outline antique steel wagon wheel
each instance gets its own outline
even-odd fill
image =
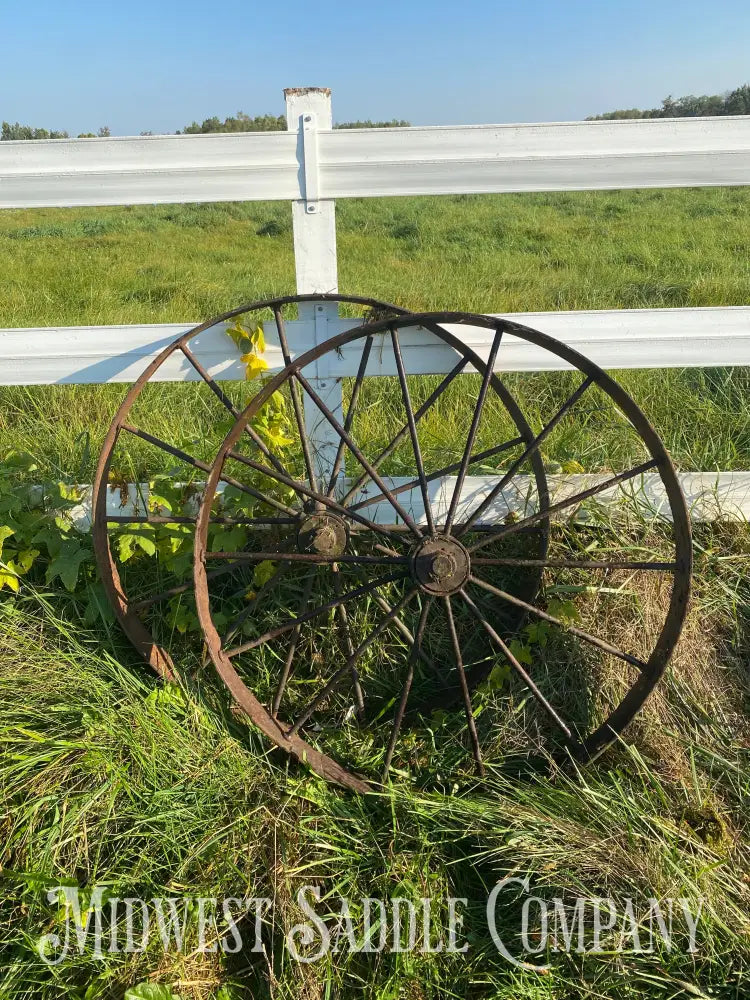
[[[386,779],[391,767],[413,769],[428,756],[418,734],[404,740],[414,707],[449,706],[456,697],[465,713],[465,738],[481,774],[484,748],[508,736],[502,714],[522,717],[522,729],[583,760],[600,753],[631,721],[665,669],[686,613],[691,567],[690,529],[683,496],[669,456],[646,418],[624,390],[592,362],[548,336],[507,321],[456,312],[385,318],[344,332],[306,353],[273,378],[239,416],[212,464],[198,519],[194,565],[196,605],[210,656],[234,698],[269,738],[328,779],[360,790],[368,786],[357,774]],[[272,467],[246,432],[275,394],[288,395],[300,415],[303,399],[332,434],[326,461],[313,454],[303,419],[297,423],[304,459],[302,472]],[[291,519],[273,547],[262,533],[249,533],[243,545],[227,551],[208,544],[219,484],[230,477],[257,491],[259,510],[282,499]],[[503,376],[503,346],[516,338],[566,361],[562,392],[549,394],[550,382],[516,381],[539,429],[530,435]],[[266,599],[238,611],[217,569],[265,566],[257,581],[273,582]],[[314,385],[321,362],[326,372],[357,371],[344,414],[330,412]],[[444,327],[454,324],[492,331],[487,363]],[[426,345],[444,354],[446,377],[419,380]],[[551,503],[539,462],[543,452],[547,460],[563,459]],[[598,423],[601,440],[586,469],[587,434]],[[503,668],[511,674],[498,702],[485,712],[488,691],[503,687]],[[644,505],[657,496],[667,516],[657,524]],[[283,317],[276,311],[280,338],[284,336]]]
[[[290,296],[247,304],[199,324],[167,346],[131,387],[111,424],[100,454],[94,488],[94,541],[99,570],[110,601],[126,634],[155,671],[169,680],[175,670],[168,650],[171,619],[186,612],[192,593],[191,553],[199,490],[219,445],[248,398],[248,383],[216,382],[198,359],[203,336],[211,337],[213,327],[219,330],[220,363],[229,364],[240,359],[229,338],[222,335],[223,325],[238,317],[250,325],[273,318],[273,310],[295,310],[299,305],[332,302],[360,306],[375,313],[403,314],[406,310],[370,298],[339,295]],[[262,516],[249,517],[242,511],[224,511],[214,522],[228,531],[239,527],[276,529],[290,519],[276,505],[267,505]],[[161,381],[168,366],[181,365],[196,381],[179,386],[179,396],[165,406],[162,396],[155,400],[151,383]],[[173,466],[154,490],[156,496],[166,492],[169,479],[183,480],[183,496],[169,509],[149,502],[148,491],[138,487],[166,470],[165,461]],[[162,559],[151,574],[142,572],[147,559],[121,558],[150,551],[155,528],[164,535],[157,544],[173,548],[171,564],[175,571],[166,570]],[[184,414],[195,409],[203,414],[200,441],[184,441]],[[282,464],[251,427],[247,432],[273,467],[280,468]],[[172,418],[161,411],[173,406]]]

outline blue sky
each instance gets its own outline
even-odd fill
[[[750,3],[746,0],[720,0],[712,4],[690,0],[634,0],[596,3],[573,0],[427,2],[423,0],[377,0],[373,3],[228,0],[211,4],[182,0],[67,2],[0,0],[3,55],[0,67],[0,118],[41,127],[66,129],[73,134],[108,124],[114,134],[137,134],[140,130],[172,131],[213,114],[282,112],[285,86],[331,86],[335,120],[404,117],[416,125],[569,120],[618,107],[655,106],[666,94],[717,93],[750,81]]]

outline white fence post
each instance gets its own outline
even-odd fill
[[[297,153],[303,184],[304,200],[292,202],[293,231],[297,292],[301,294],[312,293],[334,293],[338,290],[335,221],[335,202],[322,196],[318,164],[318,129],[332,129],[331,97],[329,88],[292,88],[285,91],[288,130],[298,134]],[[306,427],[315,458],[316,473],[321,487],[327,484],[338,447],[338,436],[312,400],[305,393],[304,402]],[[316,367],[316,377],[311,379],[312,386],[339,421],[343,422],[342,392],[341,381],[330,377],[325,356]],[[300,304],[299,320],[311,322],[314,346],[328,339],[328,322],[338,318],[338,306],[334,303]]]

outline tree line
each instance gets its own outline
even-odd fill
[[[235,116],[229,116],[222,120],[217,116],[206,118],[200,123],[194,121],[174,134],[198,134],[283,131],[287,130],[287,121],[284,115],[277,116],[268,114],[252,117],[239,110]],[[39,128],[3,121],[0,136],[1,140],[57,139],[71,137],[67,131]],[[345,129],[368,128],[408,127],[411,123],[405,120],[375,121],[367,120],[338,123],[333,128]],[[80,133],[77,137],[106,137],[112,135],[108,126],[102,126],[95,132]],[[155,134],[149,131],[139,133],[145,136]]]
[[[4,141],[17,140],[47,139],[70,138],[69,132],[60,130],[51,130],[23,125],[17,122],[13,124],[3,120],[0,135],[0,140]],[[106,137],[111,135],[110,129],[106,126],[102,126],[95,132],[81,133],[76,137]]]
[[[645,118],[672,118],[733,115],[750,115],[750,84],[745,84],[732,91],[716,95],[690,95],[674,98],[670,95],[662,100],[660,107],[649,109],[620,109],[587,117],[587,121]],[[236,115],[222,119],[217,116],[208,117],[201,122],[194,121],[174,134],[198,134],[283,131],[287,129],[287,116],[267,114],[252,117],[239,110]],[[1,140],[70,138],[68,131],[51,130],[2,121]],[[334,124],[335,129],[410,127],[410,121],[398,119],[375,121],[368,119]],[[110,128],[103,126],[96,132],[79,133],[78,137],[103,137],[111,135]],[[144,136],[155,134],[148,131],[139,133]]]
[[[716,95],[688,95],[674,99],[671,95],[662,100],[661,107],[643,110],[635,108],[614,110],[603,114],[587,117],[587,121],[644,118],[672,118],[741,115],[750,115],[750,84],[745,84],[732,91]]]

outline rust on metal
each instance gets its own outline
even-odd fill
[[[134,514],[129,522],[195,524],[192,590],[208,655],[237,705],[272,742],[326,779],[361,793],[369,790],[373,778],[387,781],[416,689],[432,682],[435,698],[462,702],[469,748],[478,774],[483,775],[482,737],[471,696],[500,656],[543,713],[566,754],[583,761],[596,757],[623,732],[661,677],[680,634],[689,596],[692,555],[688,512],[671,460],[651,425],[624,389],[588,359],[544,334],[506,320],[455,312],[416,314],[362,297],[291,296],[241,307],[191,330],[163,352],[130,390],[111,427],[100,459],[95,488],[95,548],[108,595],[127,634],[156,671],[170,679],[175,666],[138,615],[192,586],[182,583],[131,603],[125,593],[109,541],[109,528],[129,521],[106,514],[107,481],[121,433],[133,434],[207,474],[197,518]],[[671,512],[673,557],[646,559],[600,558],[574,546],[568,558],[548,558],[551,517],[654,469],[664,484]],[[615,569],[666,575],[671,581],[671,596],[662,627],[650,653],[637,655],[546,610],[540,598],[543,575],[568,570],[601,574]],[[593,385],[613,401],[638,436],[648,457],[567,499],[551,504],[541,448]],[[638,672],[609,714],[590,729],[572,723],[556,700],[556,689],[520,662],[510,641],[527,620],[565,631],[568,640],[617,658]],[[174,350],[180,350],[232,418],[233,424],[210,464],[194,458],[177,445],[140,430],[129,414],[143,387]],[[215,324],[265,307],[273,311],[285,364],[239,413],[186,346],[190,338]],[[526,341],[561,358],[583,378],[538,432],[534,432],[496,367],[500,367],[505,333]],[[405,419],[371,454],[356,435],[356,423],[371,353],[379,335],[390,340]],[[367,306],[369,318],[292,360],[286,337],[283,308],[310,301],[347,302]],[[430,469],[418,433],[423,416],[435,414],[441,396],[459,377],[473,372],[478,387],[461,396],[466,427],[456,459]],[[391,715],[390,734],[382,741],[377,775],[362,776],[325,751],[327,713],[337,734],[352,716],[373,726],[369,738],[377,740],[377,721]],[[457,363],[417,407],[399,334],[418,329],[454,351]],[[292,455],[274,456],[251,423],[274,392],[288,390],[297,431],[302,477],[286,467]],[[333,414],[304,373],[326,355],[359,346],[361,354],[344,415]],[[284,591],[268,620],[258,595],[238,615],[215,618],[217,596],[231,590],[232,573],[267,561],[277,568],[260,590],[265,604]],[[488,522],[492,503],[525,467],[536,492],[536,509],[526,517],[499,523]],[[318,482],[303,407],[303,396],[332,430],[337,445],[332,471]],[[396,692],[383,707],[380,693],[370,705],[372,653],[398,636],[402,667],[387,659]],[[499,460],[511,453],[492,488],[467,511],[461,490],[472,467]],[[217,516],[215,501],[224,482],[252,497],[258,517],[233,519]],[[247,523],[251,540],[232,551],[209,551],[209,528],[216,523]],[[491,400],[503,408],[515,429],[506,441],[483,440],[482,417]],[[483,327],[493,335],[487,360],[483,360],[445,325]],[[253,665],[257,656],[279,667],[266,705],[252,689]],[[322,625],[344,654],[313,666]],[[458,473],[442,514],[434,507],[429,484]],[[412,488],[420,491],[425,518],[418,518],[397,499]],[[435,662],[431,640],[446,629],[449,663]],[[411,449],[410,479],[394,484],[390,461],[402,476],[401,447]],[[380,503],[391,509],[391,524],[374,520]],[[355,476],[344,477],[347,455],[356,467]],[[258,451],[254,458],[239,450],[240,441]],[[227,474],[228,462],[242,468],[236,477]],[[481,640],[481,655],[466,650]]]

